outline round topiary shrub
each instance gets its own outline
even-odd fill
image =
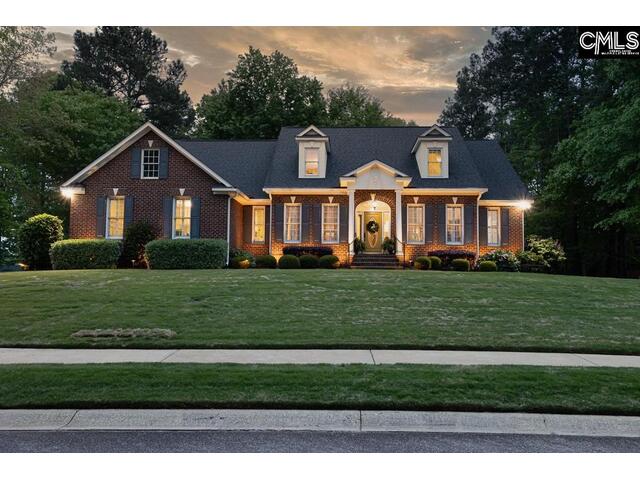
[[[451,263],[451,266],[454,271],[469,271],[470,269],[470,264],[469,260],[457,258],[459,259],[453,259]]]
[[[299,258],[293,255],[282,255],[278,261],[278,267],[281,269],[297,269],[301,268],[301,266]]]
[[[421,257],[417,257],[414,261],[414,268],[420,270],[429,270],[431,267],[431,261],[429,257],[423,256],[419,256]]]
[[[493,261],[481,261],[479,264],[479,271],[484,272],[493,272],[497,271],[497,266],[495,262]]]
[[[326,255],[319,258],[318,264],[320,268],[336,269],[340,267],[340,262],[337,256],[333,255]]]
[[[255,259],[256,268],[276,268],[278,263],[275,257],[271,255],[257,255]]]
[[[242,255],[238,255],[232,258],[231,257],[229,264],[230,268],[237,269],[246,269],[250,268],[251,264],[251,259],[246,256]]]
[[[317,268],[318,266],[319,261],[317,256],[313,255],[306,254],[299,257],[301,268],[306,269]]]
[[[439,257],[435,256],[430,256],[426,258],[430,259],[431,269],[436,270],[440,270],[442,267],[442,261]]]
[[[30,270],[36,270],[51,269],[51,262],[49,252],[52,244],[63,239],[63,224],[61,219],[55,216],[47,214],[39,214],[28,219],[19,229],[18,234],[17,244],[21,259],[27,265]]]

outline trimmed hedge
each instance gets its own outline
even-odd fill
[[[494,272],[498,270],[496,263],[494,261],[490,261],[486,260],[488,261],[481,261],[478,266],[479,271],[484,272]]]
[[[430,261],[431,269],[436,270],[440,270],[442,267],[442,261],[439,257],[435,256],[429,256],[427,257]]]
[[[277,261],[275,257],[271,255],[259,255],[255,257],[255,264],[257,268],[277,268]]]
[[[297,257],[301,257],[303,255],[314,255],[320,257],[333,254],[333,249],[329,247],[298,246],[288,246],[283,248],[283,255],[293,255]]]
[[[17,234],[17,246],[22,261],[28,265],[29,270],[45,270],[52,268],[50,257],[50,249],[53,243],[63,239],[63,224],[61,219],[55,216],[48,214],[41,214],[30,217],[20,227]]]
[[[340,267],[340,262],[337,256],[333,255],[326,255],[319,258],[318,263],[319,268],[336,269]]]
[[[317,256],[313,255],[306,254],[299,257],[301,268],[306,269],[310,269],[319,267],[318,266],[319,260]]]
[[[442,268],[446,269],[453,268],[452,263],[455,259],[463,259],[467,260],[471,265],[475,260],[476,255],[473,251],[463,250],[449,249],[447,250],[435,250],[429,252],[429,256],[434,256],[439,257],[442,262]]]
[[[300,259],[294,255],[288,254],[281,257],[278,262],[278,267],[281,269],[297,269],[301,268]]]
[[[145,256],[150,269],[204,269],[221,268],[225,266],[227,251],[227,242],[220,239],[160,239],[149,242],[145,248]]]
[[[118,260],[121,254],[121,243],[116,240],[72,239],[57,241],[51,247],[50,252],[50,256],[53,269],[57,270],[78,269],[101,269],[116,268]]]
[[[453,259],[451,262],[451,268],[455,271],[469,271],[470,269],[470,263],[468,260],[460,258],[456,258],[458,259]]]
[[[429,270],[431,267],[431,261],[429,257],[422,256],[418,256],[414,261],[414,268],[420,270]]]

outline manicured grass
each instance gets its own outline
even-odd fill
[[[344,348],[355,347],[565,351],[640,354],[640,282],[634,280],[508,273],[465,273],[429,271],[231,270],[171,271],[104,270],[92,271],[21,272],[0,274],[0,346],[87,347],[299,347]],[[78,330],[100,328],[161,328],[177,332],[172,338],[138,338],[100,339],[71,337]]]
[[[475,411],[509,411],[640,415],[640,377],[637,370],[608,368],[563,368],[508,366],[359,366],[309,366],[166,364],[116,364],[108,365],[0,366],[0,408],[294,408],[456,410]]]

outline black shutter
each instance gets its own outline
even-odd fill
[[[396,237],[401,238],[405,243],[408,238],[408,212],[409,208],[408,205],[401,205],[401,209],[400,207],[399,214],[401,215],[402,235],[400,235],[396,231]]]
[[[340,205],[339,210],[339,222],[340,224],[339,241],[343,243],[348,243],[349,220],[348,209],[347,205]]]
[[[190,238],[200,238],[200,218],[201,202],[200,197],[191,197],[191,225]]]
[[[442,204],[438,205],[437,214],[437,219],[438,231],[439,239],[440,243],[444,245],[446,242],[446,205]]]
[[[165,196],[163,199],[163,238],[172,238],[173,210],[173,198],[169,196]]]
[[[321,242],[322,232],[322,204],[313,204],[313,213],[312,217],[313,225],[313,236],[312,241],[319,243]]]
[[[509,208],[501,208],[501,245],[509,245]]]
[[[475,217],[474,213],[476,206],[471,204],[469,204],[464,206],[464,243],[468,244],[473,242],[475,222]]]
[[[301,223],[301,242],[313,242],[312,219],[312,205],[308,204],[302,204],[301,207],[302,212]]]
[[[284,214],[284,204],[277,204],[273,206],[274,210],[275,218],[275,240],[278,242],[283,242]]]
[[[168,148],[161,148],[159,152],[160,153],[159,164],[159,179],[166,179],[168,175]]]
[[[481,246],[487,246],[488,242],[488,225],[487,216],[488,212],[486,207],[479,207],[479,242]]]
[[[426,243],[433,243],[433,205],[425,205],[425,239]]]
[[[96,206],[97,213],[96,222],[96,237],[105,238],[106,216],[106,209],[107,197],[103,196],[98,196]]]
[[[253,208],[252,206],[243,206],[242,211],[243,209],[243,241],[246,245],[252,242]]]
[[[142,150],[139,148],[131,148],[131,170],[130,175],[132,179],[139,179],[141,176],[141,158]]]
[[[124,216],[125,214],[124,222],[124,226],[125,230],[133,221],[134,209],[134,196],[125,196],[125,207]]]

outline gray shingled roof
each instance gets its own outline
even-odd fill
[[[486,182],[488,190],[482,197],[482,199],[498,200],[529,199],[527,189],[514,169],[503,150],[497,141],[493,140],[475,140],[465,142],[479,172]]]
[[[276,144],[275,140],[255,140],[248,141],[240,140],[236,141],[232,140],[176,140],[180,145],[205,164],[212,170],[241,191],[253,198],[269,198],[263,190],[266,174],[273,155]]]

